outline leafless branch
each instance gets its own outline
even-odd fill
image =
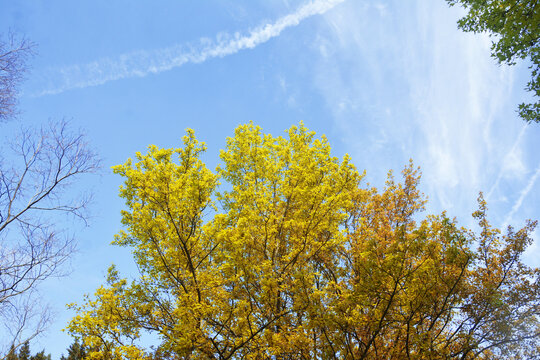
[[[11,166],[0,161],[0,322],[9,327],[10,339],[4,339],[0,335],[0,342],[8,341],[14,345],[21,344],[40,333],[48,322],[48,311],[40,306],[36,299],[36,287],[47,278],[64,275],[64,265],[75,249],[73,237],[54,224],[71,215],[85,223],[88,217],[86,210],[90,197],[73,195],[73,189],[69,186],[82,175],[95,172],[99,166],[99,161],[95,153],[89,149],[82,134],[70,132],[65,121],[56,123],[52,123],[38,131],[22,130],[19,136],[11,140],[11,151],[8,156]]]
[[[23,37],[21,38],[16,36],[12,33],[8,33],[6,41],[0,37],[0,123],[16,116],[17,114],[16,108],[18,103],[18,89],[19,85],[24,78],[24,75],[27,69],[27,58],[34,54],[35,44]]]

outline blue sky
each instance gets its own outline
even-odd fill
[[[486,193],[492,221],[498,226],[523,225],[526,218],[540,219],[540,124],[526,125],[515,113],[516,105],[530,98],[523,89],[529,76],[526,63],[511,67],[497,65],[490,55],[490,39],[485,35],[465,34],[456,29],[456,20],[464,13],[458,8],[449,8],[444,0],[359,0],[185,1],[36,1],[26,2],[0,0],[0,32],[4,34],[10,29],[38,43],[38,55],[31,60],[32,69],[22,88],[20,120],[1,127],[3,142],[20,123],[32,126],[46,123],[50,119],[72,119],[72,127],[85,129],[90,143],[104,160],[103,174],[87,178],[80,186],[95,190],[92,221],[87,229],[75,224],[80,252],[73,259],[71,276],[43,284],[43,296],[58,313],[49,332],[32,346],[59,356],[71,342],[68,335],[59,333],[73,314],[65,310],[65,303],[80,302],[84,293],[92,293],[101,284],[108,265],[115,262],[123,273],[133,271],[129,251],[108,245],[120,227],[121,200],[117,195],[121,179],[111,173],[110,166],[120,164],[151,143],[163,147],[179,146],[185,128],[194,128],[198,137],[209,145],[205,159],[211,168],[218,164],[218,153],[236,126],[251,120],[276,136],[302,119],[309,128],[328,137],[336,155],[350,154],[358,168],[367,170],[367,181],[380,187],[389,168],[399,172],[411,157],[423,172],[422,189],[429,198],[428,212],[446,211],[466,226],[474,226],[470,214],[475,210],[478,191]],[[526,254],[528,264],[540,266],[539,230],[535,232],[535,243]]]

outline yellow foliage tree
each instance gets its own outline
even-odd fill
[[[182,149],[161,149],[151,145],[147,154],[136,153],[136,160],[114,167],[114,172],[126,178],[119,194],[126,200],[127,210],[122,212],[123,230],[115,237],[114,244],[131,248],[141,276],[129,282],[120,277],[114,266],[110,268],[107,283],[81,305],[70,305],[78,313],[68,325],[68,331],[83,341],[92,359],[484,359],[532,356],[538,351],[540,300],[540,270],[528,268],[520,261],[536,223],[528,222],[525,228],[503,236],[486,221],[486,203],[479,197],[479,210],[474,214],[482,228],[480,234],[461,228],[444,214],[419,219],[425,201],[418,189],[419,171],[410,164],[403,171],[403,183],[396,183],[390,173],[384,191],[361,186],[362,178],[346,155],[342,160],[332,157],[327,139],[318,139],[302,125],[289,129],[287,138],[263,134],[260,128],[250,124],[238,127],[221,155],[222,164],[213,174],[199,158],[206,145],[197,141],[192,130],[188,130]],[[157,343],[146,348],[140,338],[151,333]],[[219,179],[227,184],[218,192]]]

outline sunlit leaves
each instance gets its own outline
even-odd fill
[[[81,306],[71,305],[78,313],[67,329],[82,340],[92,358],[243,359],[279,358],[296,359],[492,358],[499,356],[532,356],[539,336],[539,270],[526,267],[520,260],[536,223],[529,222],[524,229],[501,236],[500,231],[491,227],[486,217],[487,206],[481,197],[475,215],[480,225],[480,234],[461,228],[445,214],[421,217],[426,201],[418,188],[420,173],[411,163],[402,171],[403,182],[396,182],[391,173],[383,191],[361,185],[362,178],[346,155],[341,161],[331,155],[329,143],[301,125],[290,128],[286,137],[273,137],[252,124],[239,126],[221,154],[222,163],[214,174],[198,158],[205,148],[189,130],[182,149],[164,149],[150,145],[148,153],[113,169],[126,179],[120,193],[128,205],[122,216],[125,229],[114,239],[117,245],[131,247],[141,276],[131,282],[121,278],[114,268],[110,270],[107,284]],[[146,348],[140,338],[150,333],[155,345]],[[219,177],[225,186],[218,191]]]

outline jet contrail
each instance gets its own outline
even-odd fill
[[[514,204],[510,212],[506,216],[502,228],[503,229],[508,225],[512,218],[514,214],[518,211],[522,204],[525,198],[529,193],[532,189],[533,186],[540,175],[540,164],[534,174],[529,180],[526,186],[522,190],[518,199]]]
[[[269,23],[251,30],[246,34],[237,33],[231,34],[221,34],[213,40],[205,38],[199,40],[196,45],[174,45],[166,48],[150,51],[143,50],[124,54],[114,58],[103,58],[90,63],[69,66],[51,70],[46,78],[50,79],[50,85],[44,86],[44,89],[32,95],[36,97],[61,93],[68,90],[100,85],[115,80],[136,77],[141,77],[166,71],[179,67],[187,63],[201,63],[212,58],[222,57],[233,54],[245,49],[251,49],[279,35],[284,30],[290,27],[296,26],[302,21],[312,16],[323,14],[346,0],[314,0],[303,5],[294,12],[277,19],[274,23]]]
[[[522,128],[513,145],[511,148],[507,153],[507,154],[511,154],[515,152],[521,142],[527,128],[528,128],[528,124],[526,122],[522,127]],[[501,179],[504,173],[504,166],[501,166],[501,168],[496,179],[494,183],[491,187],[489,191],[486,196],[486,200],[489,201],[494,191],[497,189]]]

